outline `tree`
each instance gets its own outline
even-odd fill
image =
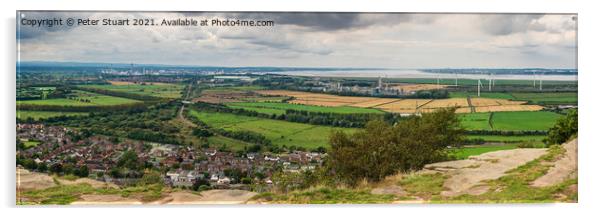
[[[361,179],[366,179],[370,181],[378,181],[393,173],[420,169],[426,164],[443,160],[447,158],[446,146],[459,146],[464,140],[463,130],[453,108],[438,110],[432,113],[426,113],[421,116],[414,116],[400,121],[393,126],[381,120],[372,121],[366,124],[365,128],[351,135],[345,133],[341,131],[334,131],[330,137],[331,148],[329,152],[329,159],[326,164],[343,183],[354,185]]]
[[[63,169],[62,168],[62,164],[58,163],[55,163],[51,165],[49,170],[51,173],[55,173],[58,174],[62,173]]]
[[[548,131],[548,136],[544,139],[544,143],[547,145],[557,144],[561,144],[577,136],[578,132],[578,111],[575,109],[569,111],[567,115],[557,120],[556,124]]]
[[[138,156],[137,156],[136,152],[135,152],[131,150],[126,150],[120,157],[117,163],[118,168],[119,167],[123,167],[127,168],[131,170],[139,170],[140,168],[140,164],[138,160]]]

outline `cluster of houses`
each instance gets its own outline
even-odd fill
[[[166,185],[177,187],[191,187],[198,179],[206,179],[213,187],[222,188],[233,188],[240,187],[241,179],[236,179],[228,175],[229,171],[235,170],[243,176],[255,176],[254,182],[272,184],[271,177],[274,170],[282,170],[286,172],[297,172],[312,170],[321,165],[325,154],[313,152],[296,151],[282,154],[262,153],[248,153],[244,155],[237,155],[231,152],[222,152],[212,148],[195,149],[189,146],[180,146],[167,144],[147,143],[141,141],[127,140],[118,141],[105,136],[92,136],[73,142],[68,134],[71,130],[63,127],[38,124],[17,124],[17,139],[38,141],[41,143],[33,147],[18,151],[17,155],[29,158],[34,158],[35,162],[50,165],[57,163],[72,163],[76,166],[87,166],[91,176],[103,180],[119,184],[124,182],[107,175],[98,175],[98,173],[108,173],[117,163],[123,152],[127,150],[136,152],[140,163],[149,163],[160,170],[167,170],[164,174],[164,181]],[[256,174],[261,173],[261,180]]]

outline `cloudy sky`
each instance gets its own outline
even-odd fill
[[[21,18],[17,18],[17,32],[21,61],[51,61],[194,65],[211,66],[278,66],[301,67],[368,67],[391,68],[510,68],[531,67],[554,68],[576,68],[576,15],[545,14],[384,14],[362,13],[140,13],[136,12],[126,13],[23,12],[25,18],[32,19],[62,17],[101,19],[106,18],[154,18],[156,23],[164,19],[188,18],[209,19],[274,20],[275,25],[271,27],[172,27],[160,26],[146,27],[132,26],[126,27],[90,26],[41,28],[20,25]]]

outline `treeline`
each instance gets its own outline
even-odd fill
[[[287,109],[284,114],[272,114],[260,113],[255,111],[238,108],[232,108],[224,105],[199,102],[193,105],[196,109],[204,111],[227,113],[246,116],[264,118],[300,123],[338,127],[356,128],[363,127],[368,122],[372,120],[397,119],[399,115],[389,113],[383,114],[365,113],[345,114],[321,112],[312,112],[300,110]]]
[[[79,106],[57,105],[43,105],[35,104],[37,105],[31,104],[17,104],[17,110],[41,111],[58,111],[81,112],[87,112],[110,111],[117,111],[121,110],[134,109],[147,106],[151,103],[139,103],[123,104],[107,106]]]
[[[145,101],[160,101],[164,99],[162,98],[148,95],[144,95],[132,93],[115,91],[107,90],[103,89],[91,88],[78,86],[74,86],[71,88],[78,90],[86,91],[106,95],[117,97],[127,98],[136,100]]]

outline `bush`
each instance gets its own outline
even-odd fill
[[[556,124],[548,132],[548,136],[544,139],[544,143],[548,146],[554,144],[561,144],[577,136],[578,132],[578,113],[576,109],[572,109],[574,110],[570,110],[566,116],[557,120]]]
[[[446,146],[459,146],[464,140],[464,131],[461,127],[459,119],[455,115],[455,109],[442,109],[432,113],[424,114],[420,117],[416,116],[403,120],[392,126],[383,121],[372,121],[367,124],[366,128],[351,135],[348,135],[341,131],[336,131],[331,134],[330,141],[332,147],[329,153],[329,158],[327,165],[340,181],[350,185],[355,185],[359,180],[366,179],[370,181],[378,181],[391,174],[413,170],[419,170],[426,164],[443,160],[447,158]]]

